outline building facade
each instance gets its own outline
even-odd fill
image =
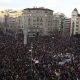
[[[79,14],[77,9],[75,8],[72,12],[71,22],[70,35],[70,36],[78,34],[80,34],[80,14]]]
[[[14,32],[18,32],[16,33],[20,32],[23,33],[23,32],[27,34],[28,33],[30,35],[46,35],[57,34],[61,36],[67,36],[77,33],[77,35],[80,31],[79,27],[80,21],[80,13],[79,15],[77,9],[74,9],[73,13],[72,11],[72,16],[71,21],[68,17],[67,19],[63,13],[57,13],[53,14],[53,10],[48,9],[46,8],[40,7],[38,8],[27,8],[21,11],[8,10],[2,11],[0,13],[0,26],[5,28],[5,31],[7,28],[7,31],[12,30]],[[71,26],[70,28],[70,24],[71,22]]]
[[[5,14],[4,18],[5,17],[4,23],[5,23],[7,29],[13,29],[11,30],[18,29],[20,26],[19,19],[18,19],[21,15],[22,17],[22,12],[20,11],[9,10],[5,10],[4,12]]]
[[[52,26],[53,22],[53,11],[49,9],[46,9],[42,7],[38,8],[28,8],[23,10],[22,21],[22,27],[25,31],[26,29],[28,33],[31,34],[33,33],[34,34],[38,33],[40,35],[47,35],[51,33],[52,31],[53,33],[53,24]]]
[[[4,11],[0,11],[0,28],[4,28],[5,24],[4,23],[5,19],[5,15]]]
[[[69,18],[65,17],[64,21],[63,30],[63,35],[62,33],[63,37],[70,37],[70,33],[71,23],[71,18]]]
[[[4,32],[5,34],[7,31],[7,34],[14,34],[15,36],[15,33],[18,33],[21,27],[20,28],[21,24],[21,21],[22,11],[18,11],[10,10],[3,10],[5,11],[0,11],[0,27]]]
[[[55,13],[53,16],[53,28],[54,32],[53,30],[54,33],[62,36],[63,29],[65,17],[66,16],[62,13]]]

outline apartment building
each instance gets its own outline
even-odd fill
[[[53,22],[52,23],[53,19],[53,10],[48,9],[41,7],[39,8],[27,8],[23,10],[22,21],[23,26],[22,24],[22,26],[24,30],[27,30],[27,32],[32,34],[33,33],[34,34],[39,33],[41,35],[47,35],[51,33],[52,31],[53,33],[53,24],[52,26]]]
[[[64,22],[63,28],[63,32],[62,36],[65,37],[70,37],[70,33],[71,23],[71,18],[69,18],[65,17]]]
[[[58,13],[60,12],[53,14],[53,25],[54,33],[57,34],[62,35],[64,23],[65,17],[66,16],[62,13]]]
[[[75,8],[72,12],[71,22],[70,35],[70,36],[78,34],[80,34],[80,14],[79,14],[77,9]]]

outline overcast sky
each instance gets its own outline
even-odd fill
[[[63,13],[68,17],[72,16],[71,15],[72,10],[75,8],[77,8],[80,12],[80,0],[0,0],[0,9],[2,10],[9,9],[13,9],[18,10],[16,9],[20,10],[21,8],[21,10],[25,8],[39,7],[43,7],[51,9],[55,12],[62,12]]]

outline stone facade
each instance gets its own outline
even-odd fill
[[[53,16],[53,24],[54,28],[52,29],[54,29],[54,33],[62,36],[63,29],[65,16],[63,13],[55,13]]]
[[[49,9],[46,9],[41,7],[39,8],[28,8],[23,10],[22,20],[23,24],[22,26],[25,31],[26,29],[28,33],[33,33],[34,34],[39,33],[41,35],[47,35],[51,32],[53,32],[53,24],[52,26],[53,22],[53,11]]]
[[[73,35],[80,34],[80,14],[79,14],[77,9],[75,8],[72,12],[71,24],[70,35],[70,36]]]
[[[70,32],[71,22],[71,18],[69,18],[65,17],[64,21],[63,30],[63,35],[62,33],[63,37],[70,37]]]

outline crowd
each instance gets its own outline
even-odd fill
[[[33,38],[28,38],[28,44],[26,45],[23,44],[23,41],[17,38],[16,39],[13,37],[12,36],[1,33],[0,36],[0,80],[80,80],[80,42],[80,38],[72,37],[67,39],[54,36],[55,37],[46,37],[48,36],[41,37],[37,36],[32,39]]]

